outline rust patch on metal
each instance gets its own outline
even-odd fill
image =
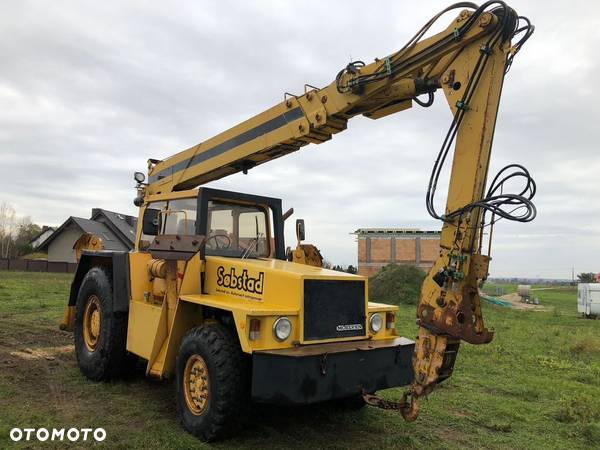
[[[149,249],[152,257],[156,259],[175,260],[190,260],[196,253],[202,249],[206,241],[205,236],[201,235],[160,235],[155,238]]]

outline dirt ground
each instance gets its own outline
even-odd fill
[[[32,386],[32,391],[19,394],[20,401],[25,402],[32,401],[55,405],[57,407],[66,406],[69,400],[63,384],[59,381],[66,370],[73,366],[75,358],[71,335],[58,331],[46,330],[40,332],[36,329],[25,334],[15,335],[11,333],[3,333],[0,337],[0,365],[7,384],[13,386]]]
[[[540,305],[536,305],[532,303],[525,303],[521,301],[521,297],[516,293],[509,293],[511,294],[506,294],[499,297],[500,299],[511,303],[512,307],[516,309],[527,310],[545,310],[549,308],[541,304]]]

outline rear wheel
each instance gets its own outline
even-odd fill
[[[94,267],[88,271],[82,282],[77,298],[74,336],[77,361],[81,372],[88,378],[95,381],[110,379],[130,371],[137,359],[126,351],[127,325],[127,312],[114,312],[112,285],[105,269],[100,267]]]
[[[184,427],[193,435],[205,441],[214,440],[222,436],[225,430],[246,403],[243,355],[236,338],[222,324],[206,324],[189,331],[183,339],[177,359],[177,400],[178,410]]]

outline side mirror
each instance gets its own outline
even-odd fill
[[[161,219],[160,210],[156,209],[146,209],[143,219],[143,234],[148,235],[155,236],[159,234],[161,223]]]
[[[296,222],[296,234],[298,242],[300,242],[305,240],[305,226],[304,219],[297,219]]]

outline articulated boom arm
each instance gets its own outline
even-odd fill
[[[415,95],[433,91],[443,85],[458,88],[448,91],[452,107],[464,89],[466,79],[453,81],[458,56],[470,47],[475,54],[498,25],[498,18],[489,12],[482,13],[466,31],[457,38],[455,33],[474,13],[464,9],[445,31],[416,43],[386,58],[362,67],[357,64],[350,65],[329,85],[321,89],[305,85],[305,95],[297,96],[286,94],[284,101],[220,134],[160,162],[151,160],[149,164],[149,185],[146,192],[151,194],[190,189],[234,173],[248,170],[255,166],[282,156],[310,143],[319,144],[328,140],[336,133],[345,130],[349,119],[359,114],[375,119],[410,108]],[[359,78],[375,75],[379,78],[362,85]],[[506,47],[496,49],[496,58],[505,59]],[[464,64],[464,57],[459,63]]]
[[[491,342],[494,333],[484,327],[477,284],[487,277],[489,257],[481,254],[481,239],[486,213],[507,218],[524,221],[532,220],[536,213],[530,201],[536,188],[531,179],[521,194],[510,197],[509,201],[493,189],[484,194],[496,118],[504,75],[514,55],[534,30],[528,20],[520,17],[502,2],[491,1],[479,7],[470,3],[459,3],[448,8],[430,21],[404,48],[388,57],[367,65],[358,61],[350,64],[338,74],[334,82],[321,89],[306,85],[304,95],[286,95],[284,101],[240,124],[202,143],[160,162],[149,162],[149,182],[145,195],[188,189],[255,166],[295,151],[310,143],[320,144],[346,128],[349,119],[359,114],[376,119],[410,108],[413,100],[426,107],[433,101],[433,91],[442,88],[454,116],[448,136],[435,164],[427,198],[429,213],[443,221],[440,256],[424,282],[417,314],[420,329],[414,356],[415,381],[399,407],[407,420],[414,420],[418,414],[418,397],[430,392],[437,383],[451,375],[460,340],[475,344]],[[452,141],[456,142],[445,214],[439,216],[432,205],[438,175]],[[443,12],[465,7],[447,29],[426,39],[421,38]],[[516,219],[498,208],[503,204],[529,207],[529,217]],[[512,47],[510,41],[513,36],[524,31],[526,35]],[[415,97],[428,93],[429,101],[424,103]],[[518,29],[520,18],[528,24]]]

